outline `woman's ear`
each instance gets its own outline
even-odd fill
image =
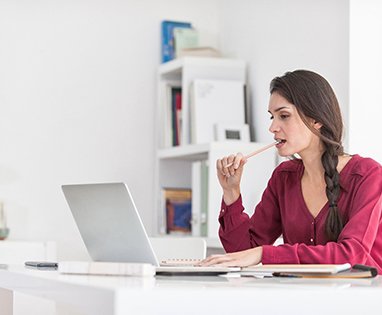
[[[308,122],[312,128],[313,127],[315,130],[319,131],[322,126],[322,123],[317,122],[317,121],[312,118],[308,118]]]
[[[321,126],[322,128],[322,123],[320,123],[316,121],[313,122],[313,126],[316,130],[320,130]]]

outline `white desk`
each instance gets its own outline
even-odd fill
[[[34,241],[12,240],[2,240],[0,243],[0,264],[22,264],[26,261],[57,261],[57,247],[55,242],[47,241]],[[45,301],[41,299],[26,295],[17,292],[13,297],[15,305],[16,305],[13,310],[15,314],[20,315],[26,314],[31,315],[38,315],[42,314],[47,315],[54,315],[55,305],[52,301]],[[0,310],[0,314],[4,311]]]
[[[81,314],[105,314],[109,315],[136,314],[270,314],[370,314],[382,314],[382,278],[355,280],[306,279],[278,278],[271,279],[206,277],[152,277],[144,278],[59,275],[56,271],[43,271],[27,269],[22,266],[11,265],[6,269],[0,269],[0,307],[2,315],[9,315],[4,310],[11,309],[12,291],[16,291],[53,300],[58,303],[67,305]]]

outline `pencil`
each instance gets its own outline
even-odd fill
[[[279,143],[279,141],[276,141],[261,148],[243,157],[246,159],[246,160],[270,148]],[[223,167],[225,167],[225,168],[229,167],[233,165],[233,162],[232,162]]]

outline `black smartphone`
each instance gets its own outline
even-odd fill
[[[26,261],[25,264],[25,266],[30,267],[41,269],[57,269],[58,267],[58,263],[56,262],[37,261]]]

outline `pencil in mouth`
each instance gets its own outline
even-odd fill
[[[269,148],[279,145],[280,143],[284,143],[281,141],[285,141],[286,143],[286,140],[279,140],[282,142],[280,142],[276,140],[276,142],[274,142],[263,147],[245,156],[245,159],[247,159],[260,153],[264,151],[269,149]],[[225,168],[229,167],[233,165],[233,162],[230,163],[224,166],[224,168]]]

